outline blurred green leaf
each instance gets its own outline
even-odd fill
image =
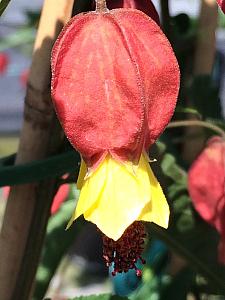
[[[178,182],[185,184],[186,184],[187,176],[185,171],[179,167],[176,163],[175,157],[173,155],[166,153],[163,158],[161,163],[161,167],[164,174],[165,175],[173,180],[173,181]]]
[[[72,150],[64,153],[47,158],[42,160],[36,161],[21,165],[9,165],[9,162],[13,163],[14,159],[14,156],[7,157],[0,160],[0,187],[35,182],[46,179],[58,177],[63,175],[66,173],[78,172],[79,167],[80,157],[76,151]]]
[[[18,30],[12,34],[6,36],[0,39],[0,51],[4,51],[10,48],[18,47],[19,46],[29,43],[34,43],[35,31],[33,28],[25,27],[23,28]]]
[[[187,185],[185,181],[184,183],[180,182],[182,183],[177,183],[171,184],[168,188],[168,193],[167,193],[169,198],[172,199],[178,198],[181,195],[185,193],[186,195],[187,189]],[[185,198],[185,203],[190,203],[190,198],[187,196],[186,200]]]
[[[180,195],[176,195],[176,196],[172,198],[171,196],[171,198],[173,201],[173,212],[176,214],[184,212],[185,210],[186,209],[190,207],[190,203],[191,203],[189,196],[185,192]]]

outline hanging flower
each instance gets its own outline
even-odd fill
[[[206,147],[194,162],[189,171],[188,176],[188,187],[191,199],[196,210],[205,221],[215,227],[221,236],[221,239],[219,247],[219,260],[225,264],[225,141],[219,137],[215,137],[210,139]]]
[[[177,62],[169,42],[156,23],[150,18],[138,10],[130,9],[101,10],[97,6],[97,11],[75,16],[64,29],[60,35],[54,47],[52,58],[52,96],[59,119],[71,144],[79,151],[82,157],[82,161],[78,185],[81,189],[79,201],[69,224],[82,215],[87,220],[96,224],[103,234],[104,246],[104,257],[108,266],[114,262],[114,274],[131,269],[136,269],[136,263],[143,248],[143,240],[145,236],[142,226],[139,221],[153,222],[167,229],[169,217],[169,208],[162,190],[150,167],[147,153],[150,147],[162,132],[172,116],[176,103],[179,86],[179,70]]]
[[[223,12],[225,13],[225,0],[217,0],[218,4]]]

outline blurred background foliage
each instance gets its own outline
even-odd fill
[[[190,127],[167,128],[155,146],[151,150],[150,156],[157,159],[157,163],[152,163],[152,167],[160,180],[170,205],[172,214],[169,230],[164,230],[153,224],[147,226],[149,237],[144,255],[147,262],[143,269],[143,275],[141,279],[136,277],[133,271],[111,278],[101,259],[101,239],[94,226],[87,224],[82,218],[68,232],[64,230],[72,212],[79,194],[73,182],[76,180],[80,162],[79,157],[65,141],[65,151],[60,155],[25,165],[14,166],[15,155],[5,156],[0,160],[0,186],[7,186],[29,182],[33,182],[49,178],[58,178],[58,186],[67,185],[68,191],[54,200],[56,206],[49,220],[44,246],[36,278],[33,300],[39,300],[49,296],[53,299],[69,299],[64,289],[70,289],[74,285],[87,289],[88,284],[101,283],[104,287],[96,291],[111,291],[118,296],[110,294],[73,298],[83,300],[121,300],[125,299],[138,300],[174,300],[225,299],[225,266],[218,261],[218,248],[219,234],[214,228],[203,220],[193,206],[192,200],[189,195],[187,181],[187,173],[194,160],[205,146],[207,139],[218,133],[206,128]],[[207,73],[195,72],[194,59],[198,34],[198,19],[183,13],[169,17],[169,23],[162,26],[170,26],[170,40],[173,46],[179,62],[182,77],[180,94],[177,108],[174,115],[173,121],[189,120],[200,120],[217,126],[223,130],[225,126],[224,118],[222,112],[221,86],[224,85],[225,53],[217,51],[213,64],[213,70]],[[40,11],[29,11],[25,12],[26,22],[10,34],[0,37],[0,51],[3,56],[10,49],[15,48],[27,56],[31,56],[34,39],[40,16]],[[17,142],[9,140],[9,136],[2,134],[0,151],[1,155],[11,153],[11,149],[17,148],[9,143]],[[91,1],[87,0],[77,1],[74,7],[74,14],[91,9]],[[218,27],[222,34],[225,42],[225,16],[219,11]],[[0,4],[0,14],[5,9],[9,1],[2,0]],[[23,73],[22,80],[26,85],[27,75]],[[95,287],[88,292],[95,293]],[[2,77],[7,69],[2,71]]]

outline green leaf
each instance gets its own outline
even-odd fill
[[[187,186],[186,182],[184,183],[177,183],[171,184],[168,188],[168,193],[167,193],[169,198],[172,199],[174,199],[178,197],[182,194],[187,192]],[[190,199],[188,196],[188,201],[185,201],[185,203],[190,203]]]
[[[10,48],[16,47],[30,43],[33,43],[34,41],[35,31],[33,28],[29,28],[25,27],[25,28],[20,29],[13,33],[3,38],[1,38],[0,43],[0,51],[4,51]]]
[[[87,296],[77,297],[69,300],[128,300],[128,298],[126,297],[122,297],[115,295],[107,294],[104,294],[100,295],[95,295]]]
[[[26,164],[18,165],[9,165],[9,163],[13,163],[15,156],[11,156],[4,158],[0,160],[0,187],[4,186],[8,186],[29,183],[35,182],[46,179],[59,177],[67,173],[78,172],[80,157],[76,151],[72,150],[73,151],[68,151],[61,154],[57,155],[41,160],[31,162]]]
[[[173,155],[166,153],[168,154],[165,154],[161,163],[161,167],[164,174],[165,175],[173,180],[173,181],[178,182],[185,184],[186,184],[187,177],[186,172],[179,167],[176,163],[175,157]]]

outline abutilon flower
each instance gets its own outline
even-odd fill
[[[81,190],[79,199],[74,213],[68,226],[82,214],[86,220],[95,223],[103,235],[103,256],[108,266],[114,264],[113,275],[134,268],[139,276],[140,272],[136,267],[137,260],[141,258],[145,234],[143,225],[140,221],[153,222],[167,229],[169,217],[169,208],[162,190],[149,165],[148,150],[165,128],[173,114],[179,89],[179,67],[169,42],[155,21],[142,12],[135,9],[127,9],[101,10],[97,8],[97,11],[75,16],[62,31],[54,47],[52,57],[52,96],[58,117],[71,144],[80,152],[82,159],[80,174],[77,184]]]
[[[225,13],[225,0],[217,0],[218,4],[223,12]]]
[[[215,227],[221,236],[219,247],[219,260],[225,264],[225,140],[219,137],[213,137],[208,142],[206,147],[193,163],[188,173],[188,185],[189,193],[195,208],[202,218],[208,223]]]

